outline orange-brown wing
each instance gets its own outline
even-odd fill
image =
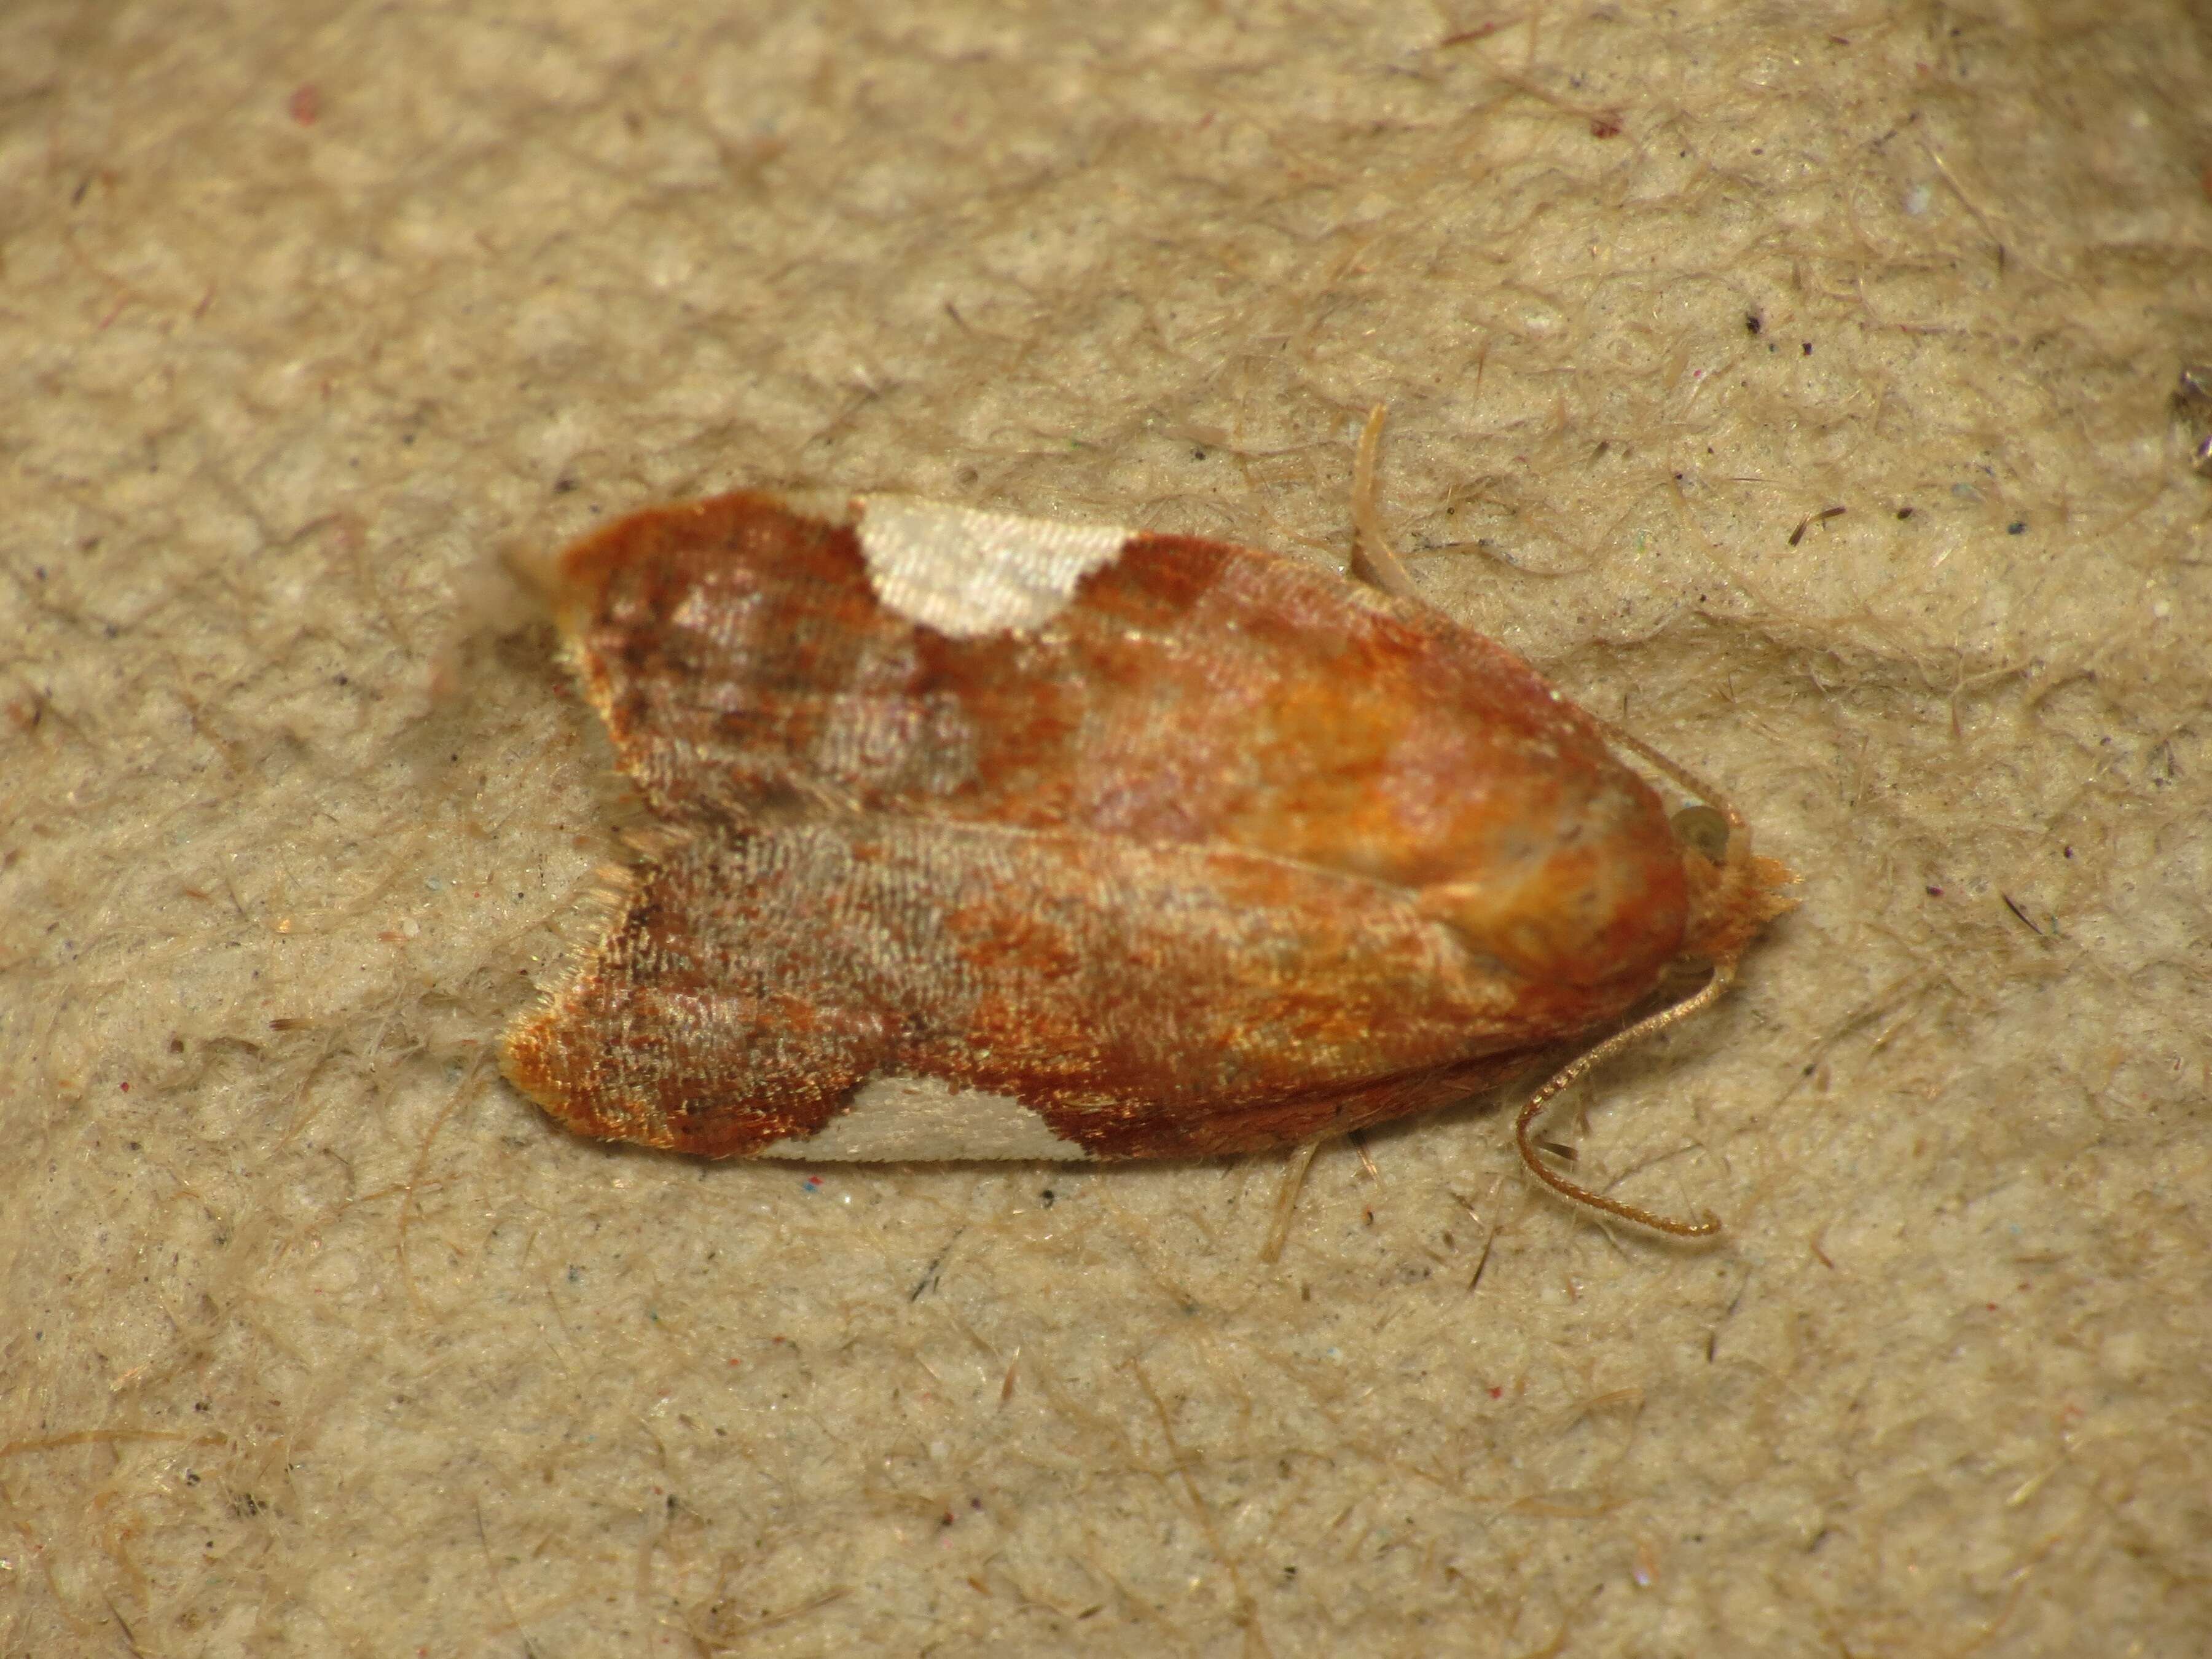
[[[1059,1139],[1096,1153],[1231,1150],[1390,1116],[1458,1093],[1512,1056],[1607,1020],[1650,989],[1683,939],[1683,857],[1655,794],[1610,755],[1593,726],[1508,652],[1463,629],[1275,556],[1183,538],[1128,537],[1037,624],[961,638],[902,615],[880,599],[865,502],[857,526],[805,517],[762,496],[735,496],[629,519],[567,556],[562,621],[623,766],[682,845],[640,876],[626,913],[576,979],[512,1038],[510,1074],[583,1130],[720,1152],[776,1150],[811,1133],[883,1079],[921,1078],[1044,1116]]]

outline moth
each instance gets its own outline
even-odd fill
[[[1382,1122],[1480,1092],[1644,1007],[1684,963],[1709,973],[1704,991],[1639,1020],[1561,1073],[1524,1109],[1516,1134],[1529,1169],[1574,1200],[1669,1232],[1711,1231],[1586,1189],[1542,1160],[1533,1124],[1553,1092],[1619,1046],[1717,997],[1794,878],[1753,851],[1744,819],[1695,779],[1573,705],[1511,652],[1422,605],[1273,553],[1190,537],[1064,524],[894,496],[792,500],[745,492],[634,514],[567,550],[550,580],[566,654],[646,812],[634,867],[611,873],[605,929],[506,1037],[504,1073],[572,1130],[702,1155],[851,1160],[1194,1158],[1276,1147]],[[1674,815],[1621,746],[1693,800]]]

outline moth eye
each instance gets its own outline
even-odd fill
[[[1672,815],[1671,823],[1678,839],[1717,866],[1725,860],[1729,838],[1729,823],[1725,815],[1713,806],[1699,804],[1684,807]]]

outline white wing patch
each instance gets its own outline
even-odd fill
[[[872,1079],[857,1091],[849,1105],[811,1137],[792,1136],[763,1148],[758,1156],[802,1160],[868,1162],[994,1159],[1087,1160],[1091,1156],[1083,1147],[1056,1134],[1038,1115],[1010,1097],[958,1089],[933,1078],[891,1076]]]
[[[1082,577],[1113,561],[1132,536],[1121,527],[1073,525],[898,496],[860,497],[858,538],[875,592],[884,606],[908,618],[959,639],[1041,627],[1069,604]]]

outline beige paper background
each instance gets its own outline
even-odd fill
[[[2189,3],[1856,7],[987,5],[90,6],[21,0],[0,11],[0,1653],[30,1654],[2180,1654],[2212,1623],[2212,1158],[2208,1158],[2212,484],[2189,471],[2175,372],[2212,352],[2212,37]],[[1805,887],[1720,1012],[1596,1080],[1582,1168],[1650,1202],[1729,1218],[1709,1252],[1619,1237],[1528,1190],[1492,1103],[1324,1149],[1267,1263],[1282,1160],[1124,1170],[714,1167],[575,1142],[496,1080],[489,1056],[610,846],[603,750],[533,630],[502,632],[487,567],[650,501],[740,484],[878,488],[1346,556],[1352,435],[1370,403],[1389,404],[1385,511],[1432,596],[1733,790]]]

